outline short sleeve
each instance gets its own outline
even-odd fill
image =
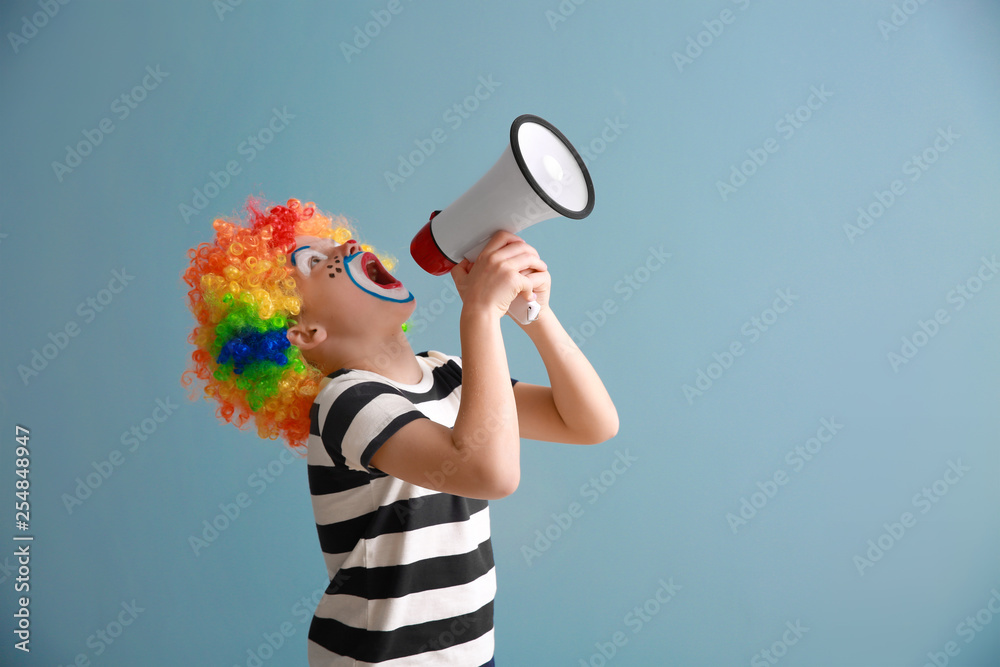
[[[460,356],[450,355],[432,351],[422,353],[425,355],[438,358],[446,362],[455,362],[460,372],[462,368],[462,360]],[[511,378],[511,383],[513,387],[519,381],[515,378]]]
[[[326,387],[317,398],[317,403],[320,407],[317,416],[321,440],[335,466],[344,466],[351,470],[374,473],[378,470],[370,467],[371,458],[384,442],[405,425],[417,419],[426,418],[415,406],[394,387],[382,382],[367,380],[348,380]]]

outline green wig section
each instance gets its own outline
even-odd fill
[[[213,374],[216,380],[223,382],[233,381],[236,387],[246,392],[248,405],[254,410],[259,410],[266,399],[277,395],[281,389],[281,383],[289,370],[299,373],[304,372],[306,367],[299,350],[288,343],[286,336],[288,321],[284,316],[276,314],[267,319],[260,318],[258,306],[248,294],[244,293],[244,298],[234,299],[232,294],[226,294],[218,305],[222,309],[228,311],[215,328],[216,336],[210,351],[218,366]]]

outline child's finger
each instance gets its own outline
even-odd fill
[[[532,285],[533,289],[543,286],[549,282],[552,279],[546,270],[538,271],[522,272],[523,275],[528,278]]]
[[[538,251],[532,246],[516,235],[508,232],[499,232],[492,237],[490,242],[483,250],[479,256],[482,258],[493,255],[499,258],[507,258],[527,253],[538,258]]]
[[[534,284],[528,275],[521,275],[522,279],[519,284],[520,288],[519,294],[524,296],[525,299],[530,302],[535,301],[537,298],[534,292]]]
[[[512,233],[501,230],[493,235],[486,244],[480,253],[480,257],[494,253],[508,245],[518,243],[523,243],[523,239]]]
[[[486,248],[480,256],[480,259],[490,258],[497,263],[509,260],[513,260],[526,265],[531,264],[533,268],[539,266],[539,263],[543,264],[536,249],[522,240],[518,237],[511,235],[511,241],[487,254]]]
[[[507,260],[515,264],[522,273],[526,271],[533,272],[542,272],[547,271],[547,264],[538,256],[537,252],[519,252],[507,258]]]
[[[464,258],[461,262],[452,267],[450,272],[453,277],[457,276],[464,276],[468,274],[472,266],[472,262]]]

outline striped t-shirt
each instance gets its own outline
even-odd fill
[[[433,352],[416,355],[424,376],[417,385],[403,385],[369,371],[339,370],[326,378],[312,407],[308,455],[308,477],[319,538],[331,582],[317,608],[309,631],[308,655],[310,667],[378,665],[382,667],[449,665],[468,667],[488,664],[493,656],[493,603],[496,587],[487,502],[441,493],[388,476],[370,465],[373,454],[393,434],[412,420],[427,418],[451,428],[458,413],[462,374],[460,359]]]

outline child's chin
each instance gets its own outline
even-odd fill
[[[395,328],[401,325],[409,320],[416,308],[416,301],[412,297],[407,301],[401,301],[382,299],[378,299],[376,303],[370,303],[372,315],[382,321],[389,323]]]
[[[405,314],[404,323],[410,318],[415,311],[416,307],[416,302],[415,298],[413,298],[407,302],[398,304],[400,308],[401,313]]]

